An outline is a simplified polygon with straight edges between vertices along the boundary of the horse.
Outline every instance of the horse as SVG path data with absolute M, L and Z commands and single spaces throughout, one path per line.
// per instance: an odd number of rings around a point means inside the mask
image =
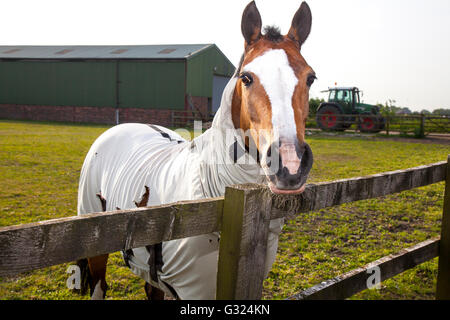
M 78 214 L 124 209 L 165 204 L 185 200 L 195 200 L 223 196 L 226 186 L 248 183 L 266 183 L 274 194 L 301 194 L 305 189 L 305 184 L 313 163 L 313 153 L 305 139 L 305 129 L 309 108 L 309 90 L 317 76 L 302 56 L 301 47 L 310 34 L 312 20 L 311 11 L 307 3 L 303 1 L 295 14 L 288 34 L 282 35 L 277 27 L 262 27 L 261 17 L 254 0 L 246 6 L 242 15 L 241 29 L 244 40 L 244 52 L 238 67 L 224 90 L 220 106 L 213 120 L 211 128 L 188 142 L 176 132 L 160 126 L 135 123 L 120 124 L 107 130 L 96 139 L 86 157 L 81 170 L 78 194 Z M 145 280 L 145 289 L 148 299 L 162 299 L 166 296 L 176 299 L 215 299 L 216 281 L 220 233 L 213 233 L 121 251 L 125 262 L 132 272 Z M 108 254 L 79 260 L 82 277 L 82 292 L 86 293 L 89 285 L 91 299 L 105 299 L 107 288 L 105 277 L 108 258 Z M 270 221 L 265 268 L 267 276 L 275 259 L 279 235 L 284 224 L 283 218 Z

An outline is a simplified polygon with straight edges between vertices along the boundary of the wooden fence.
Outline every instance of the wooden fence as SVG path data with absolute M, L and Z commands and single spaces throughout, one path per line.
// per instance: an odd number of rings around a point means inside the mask
M 390 115 L 384 116 L 386 122 L 385 131 L 388 136 L 392 132 L 398 132 L 402 134 L 406 134 L 411 133 L 418 135 L 426 135 L 432 133 L 437 133 L 446 134 L 450 133 L 450 117 L 446 116 L 439 116 L 419 114 L 420 115 Z
M 194 121 L 201 121 L 204 128 L 209 127 L 213 119 L 214 114 L 202 114 L 197 111 L 179 111 L 171 110 L 171 128 L 194 128 Z
M 381 279 L 384 280 L 439 255 L 439 265 L 436 298 L 441 299 L 450 299 L 450 155 L 448 161 L 414 168 L 343 180 L 308 185 L 304 193 L 297 196 L 287 196 L 273 195 L 266 186 L 250 184 L 230 187 L 226 189 L 225 197 L 176 203 L 167 205 L 112 212 L 97 213 L 0 228 L 0 276 L 8 276 L 31 270 L 74 261 L 78 259 L 159 243 L 165 241 L 220 231 L 221 235 L 219 255 L 216 298 L 221 299 L 260 299 L 262 294 L 267 237 L 270 220 L 283 217 L 292 218 L 298 214 L 360 200 L 379 197 L 439 182 L 446 180 L 441 237 L 428 240 L 394 255 L 389 256 L 297 294 L 289 299 L 343 299 L 367 288 L 367 268 L 377 266 L 381 271 Z
M 359 123 L 364 121 L 365 117 L 373 120 L 375 124 L 375 129 L 379 127 L 380 118 L 384 118 L 384 129 L 381 131 L 389 135 L 394 132 L 402 134 L 413 134 L 417 136 L 431 134 L 450 134 L 450 116 L 440 116 L 419 114 L 409 115 L 372 115 L 366 114 L 360 115 L 354 114 L 356 115 L 339 115 L 327 116 L 330 117 L 334 117 L 333 122 L 348 129 L 352 129 L 359 130 Z M 307 128 L 319 128 L 316 118 L 316 115 L 311 114 L 307 121 Z
M 359 132 L 359 123 L 365 120 L 362 118 L 371 118 L 376 124 L 374 128 L 376 129 L 380 121 L 380 117 L 384 117 L 384 128 L 382 132 L 389 136 L 393 133 L 406 135 L 411 134 L 420 137 L 430 134 L 450 134 L 450 116 L 440 116 L 419 114 L 409 115 L 386 115 L 384 116 L 363 114 L 365 115 L 338 115 L 332 116 L 336 118 L 335 122 L 340 125 L 348 129 L 353 129 Z M 194 128 L 194 121 L 202 121 L 202 125 L 204 129 L 209 128 L 215 114 L 202 114 L 194 108 L 194 110 L 176 111 L 171 111 L 171 128 Z M 307 120 L 307 129 L 319 128 L 315 115 L 311 114 Z

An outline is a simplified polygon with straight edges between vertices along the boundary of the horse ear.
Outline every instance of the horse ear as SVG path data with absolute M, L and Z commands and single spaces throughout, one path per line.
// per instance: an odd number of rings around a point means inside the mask
M 261 36 L 262 20 L 259 12 L 254 1 L 251 1 L 246 7 L 243 13 L 241 25 L 241 29 L 246 43 L 245 42 L 246 47 L 258 41 Z
M 312 16 L 311 11 L 309 6 L 306 2 L 302 2 L 300 7 L 294 16 L 288 35 L 291 39 L 298 42 L 300 47 L 301 47 L 310 34 L 312 21 Z

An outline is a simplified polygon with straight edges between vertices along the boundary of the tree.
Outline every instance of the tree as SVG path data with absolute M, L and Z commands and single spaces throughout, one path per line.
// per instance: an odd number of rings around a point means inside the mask
M 446 109 L 442 108 L 441 109 L 437 109 L 433 111 L 433 115 L 441 115 L 450 116 L 450 109 Z
M 397 112 L 402 109 L 402 108 L 395 106 L 396 101 L 394 100 L 388 99 L 390 100 L 386 101 L 384 105 L 379 103 L 376 105 L 379 107 L 380 113 L 386 116 L 389 115 L 395 115 L 396 113 Z
M 317 98 L 313 98 L 309 100 L 309 111 L 310 115 L 315 115 L 317 111 L 318 108 L 322 102 L 326 102 L 325 101 L 324 99 Z
M 412 114 L 412 111 L 407 107 L 402 107 L 404 108 L 399 108 L 401 109 L 397 111 L 396 114 Z

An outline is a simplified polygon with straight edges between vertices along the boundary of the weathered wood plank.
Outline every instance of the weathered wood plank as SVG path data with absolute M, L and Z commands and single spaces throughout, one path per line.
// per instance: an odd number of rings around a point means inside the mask
M 450 156 L 449 154 L 446 175 L 446 181 L 444 197 L 443 214 L 441 228 L 441 240 L 439 254 L 438 274 L 436 294 L 436 298 L 440 300 L 450 300 Z
M 439 237 L 437 237 L 418 244 L 410 248 L 401 250 L 399 253 L 387 256 L 373 262 L 363 267 L 356 269 L 330 280 L 321 283 L 289 298 L 291 300 L 339 300 L 348 298 L 355 294 L 368 288 L 368 279 L 373 275 L 373 271 L 378 267 L 381 282 L 438 256 L 439 252 Z
M 184 202 L 154 207 L 140 208 L 130 210 L 88 214 L 84 215 L 51 220 L 23 225 L 0 228 L 0 276 L 12 275 L 22 272 L 49 266 L 73 261 L 82 258 L 96 256 L 102 254 L 159 243 L 164 241 L 199 235 L 219 231 L 223 206 L 223 198 Z
M 283 217 L 289 217 L 299 213 L 314 211 L 329 207 L 351 202 L 379 197 L 439 182 L 445 181 L 447 162 L 440 162 L 433 164 L 414 168 L 383 173 L 368 176 L 308 185 L 304 193 L 297 196 L 287 196 L 273 195 L 271 219 Z
M 243 185 L 226 188 L 220 245 L 216 297 L 221 300 L 238 300 L 261 299 L 263 282 L 265 274 L 265 264 L 270 217 L 271 199 L 259 185 Z

